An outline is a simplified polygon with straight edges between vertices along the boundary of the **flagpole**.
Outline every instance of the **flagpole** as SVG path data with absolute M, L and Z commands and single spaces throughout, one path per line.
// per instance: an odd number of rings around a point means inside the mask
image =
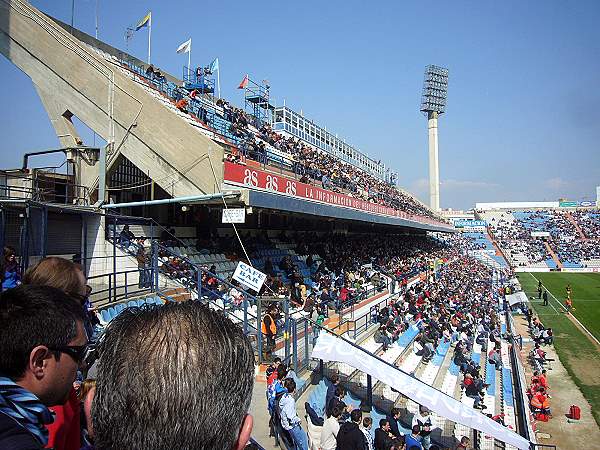
M 217 72 L 217 82 L 218 94 L 218 98 L 221 98 L 220 81 L 220 62 L 219 60 L 219 64 Z
M 190 78 L 190 73 L 191 59 L 191 55 L 192 41 L 190 37 L 190 42 L 188 54 L 188 81 Z
M 148 35 L 148 64 L 152 63 L 151 62 L 151 40 L 152 20 L 152 16 L 150 11 L 149 25 L 148 30 L 149 28 Z

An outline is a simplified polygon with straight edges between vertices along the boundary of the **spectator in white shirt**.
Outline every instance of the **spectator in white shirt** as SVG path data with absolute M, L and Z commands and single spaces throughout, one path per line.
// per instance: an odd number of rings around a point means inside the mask
M 339 419 L 343 412 L 343 409 L 339 405 L 335 405 L 332 409 L 331 416 L 327 418 L 324 422 L 323 427 L 321 433 L 321 444 L 320 446 L 321 450 L 335 450 L 337 444 L 336 439 L 340 428 Z

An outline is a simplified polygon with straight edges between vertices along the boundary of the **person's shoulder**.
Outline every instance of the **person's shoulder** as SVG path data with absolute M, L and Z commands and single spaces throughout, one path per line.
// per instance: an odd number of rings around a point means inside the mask
M 38 450 L 43 448 L 39 443 L 35 437 L 13 419 L 0 411 L 0 449 L 21 450 Z

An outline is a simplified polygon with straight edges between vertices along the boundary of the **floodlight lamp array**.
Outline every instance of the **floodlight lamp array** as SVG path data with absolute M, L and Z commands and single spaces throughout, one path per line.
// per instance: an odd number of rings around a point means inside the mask
M 421 106 L 420 110 L 425 113 L 435 112 L 441 114 L 445 112 L 447 98 L 448 82 L 448 69 L 432 65 L 428 65 L 425 70 L 424 83 L 422 93 Z

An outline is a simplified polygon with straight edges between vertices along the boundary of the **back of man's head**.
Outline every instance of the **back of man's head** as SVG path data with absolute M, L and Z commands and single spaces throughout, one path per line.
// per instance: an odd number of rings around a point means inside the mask
M 337 384 L 340 380 L 339 374 L 337 373 L 333 373 L 330 378 L 333 385 L 337 385 Z
M 41 358 L 46 358 L 49 352 L 53 353 L 53 357 L 57 362 L 68 356 L 54 349 L 67 347 L 78 335 L 78 322 L 83 323 L 83 309 L 61 290 L 47 286 L 22 286 L 4 291 L 0 296 L 0 373 L 16 382 L 26 377 L 35 361 L 35 352 Z M 34 392 L 42 402 L 51 405 L 62 402 L 68 392 L 63 392 L 63 386 L 48 385 L 47 380 L 40 380 L 41 372 L 30 378 L 38 383 L 42 391 Z M 74 380 L 64 382 L 65 387 Z M 41 351 L 35 351 L 40 347 L 46 347 Z M 71 373 L 63 376 L 71 377 Z M 37 390 L 28 386 L 29 390 Z M 71 364 L 75 370 L 77 366 Z
M 288 373 L 288 368 L 285 364 L 281 363 L 277 366 L 277 379 L 282 380 L 286 378 Z
M 292 378 L 287 378 L 283 381 L 283 385 L 287 392 L 291 394 L 292 393 L 294 392 L 296 388 L 296 384 L 294 379 Z
M 341 405 L 337 404 L 332 408 L 331 412 L 331 416 L 332 416 L 337 419 L 338 418 L 343 414 L 343 409 Z
M 362 411 L 359 409 L 353 409 L 350 415 L 352 422 L 356 423 L 360 423 L 360 422 L 362 418 Z
M 130 308 L 124 311 L 108 326 L 101 348 L 97 379 L 97 389 L 92 409 L 93 424 L 95 433 L 95 448 L 99 450 L 140 449 L 144 450 L 238 448 L 250 435 L 252 420 L 246 416 L 252 395 L 254 371 L 254 353 L 249 341 L 239 328 L 222 315 L 197 302 L 169 303 L 161 307 Z

